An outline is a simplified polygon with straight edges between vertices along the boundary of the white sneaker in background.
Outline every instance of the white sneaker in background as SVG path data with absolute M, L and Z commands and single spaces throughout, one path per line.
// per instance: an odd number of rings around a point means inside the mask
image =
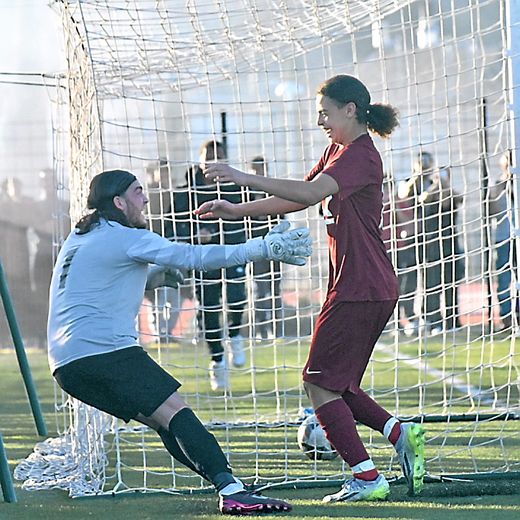
M 430 336 L 437 336 L 442 334 L 443 330 L 441 326 L 433 326 L 429 331 Z
M 229 389 L 229 379 L 228 368 L 225 359 L 221 359 L 223 360 L 219 362 L 213 360 L 210 362 L 209 369 L 210 384 L 213 391 L 223 391 Z
M 408 337 L 416 336 L 418 332 L 418 324 L 415 320 L 410 320 L 404 327 L 403 331 L 405 336 Z
M 246 362 L 245 345 L 244 337 L 240 334 L 230 338 L 230 356 L 231 362 L 233 366 L 239 368 L 245 365 Z

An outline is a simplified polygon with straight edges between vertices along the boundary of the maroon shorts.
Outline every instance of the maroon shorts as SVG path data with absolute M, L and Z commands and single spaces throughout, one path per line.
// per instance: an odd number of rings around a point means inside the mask
M 338 302 L 326 300 L 321 311 L 316 323 L 307 362 L 303 370 L 303 380 L 330 391 L 342 393 L 346 391 L 357 393 L 362 378 L 375 345 L 393 311 L 397 300 L 386 301 Z

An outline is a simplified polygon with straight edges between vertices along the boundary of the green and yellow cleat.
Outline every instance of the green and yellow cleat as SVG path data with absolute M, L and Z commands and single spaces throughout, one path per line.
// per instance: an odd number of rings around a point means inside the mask
M 340 491 L 334 494 L 325 496 L 322 501 L 326 503 L 345 501 L 351 502 L 358 501 L 379 501 L 386 500 L 390 492 L 389 485 L 386 479 L 383 475 L 379 475 L 377 479 L 373 481 L 367 481 L 355 478 L 351 478 L 345 482 Z
M 400 436 L 395 447 L 398 454 L 399 461 L 408 486 L 408 495 L 413 496 L 420 494 L 424 487 L 425 465 L 424 451 L 425 447 L 425 430 L 421 425 L 413 423 L 402 423 Z

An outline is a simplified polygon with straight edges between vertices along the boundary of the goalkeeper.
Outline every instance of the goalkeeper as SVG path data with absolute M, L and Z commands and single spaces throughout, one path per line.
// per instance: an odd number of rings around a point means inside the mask
M 311 253 L 311 242 L 307 228 L 288 230 L 288 226 L 274 228 L 263 238 L 256 238 L 237 245 L 217 245 L 195 246 L 170 242 L 147 229 L 143 210 L 148 201 L 139 182 L 133 174 L 119 169 L 96 175 L 91 181 L 87 207 L 93 211 L 82 218 L 65 241 L 56 261 L 51 283 L 48 329 L 49 363 L 53 375 L 62 389 L 81 401 L 126 421 L 134 419 L 155 429 L 172 456 L 213 484 L 220 495 L 219 507 L 223 514 L 265 513 L 291 510 L 290 504 L 245 491 L 241 482 L 233 476 L 227 460 L 214 436 L 208 432 L 178 392 L 181 384 L 150 358 L 137 342 L 136 319 L 145 288 L 151 289 L 164 284 L 176 287 L 183 279 L 178 269 L 212 270 L 267 259 L 302 265 Z
M 401 423 L 366 394 L 359 386 L 375 344 L 393 311 L 398 298 L 397 279 L 381 238 L 379 224 L 381 220 L 383 169 L 381 158 L 367 130 L 386 138 L 398 124 L 396 109 L 389 105 L 373 104 L 366 86 L 355 77 L 340 74 L 328 80 L 319 87 L 316 98 L 317 124 L 323 129 L 330 141 L 321 158 L 303 181 L 268 178 L 244 173 L 222 164 L 211 165 L 205 172 L 207 178 L 217 181 L 229 182 L 267 192 L 271 197 L 243 204 L 234 205 L 221 200 L 207 202 L 195 211 L 203 218 L 240 218 L 244 216 L 275 215 L 304 209 L 321 201 L 329 242 L 329 281 L 326 299 L 316 323 L 309 355 L 303 373 L 304 386 L 329 441 L 352 469 L 353 475 L 336 494 L 325 496 L 324 502 L 386 499 L 390 488 L 384 476 L 378 473 L 357 432 L 356 420 L 384 434 L 395 447 L 411 494 L 419 493 L 423 487 L 424 467 L 424 432 L 420 425 Z

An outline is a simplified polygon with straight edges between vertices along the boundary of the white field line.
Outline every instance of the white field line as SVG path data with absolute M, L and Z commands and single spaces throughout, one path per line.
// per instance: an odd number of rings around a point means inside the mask
M 450 375 L 438 369 L 429 366 L 422 360 L 399 352 L 397 361 L 402 362 L 414 368 L 423 373 L 432 379 L 437 379 L 446 383 L 464 395 L 467 395 L 481 404 L 490 405 L 494 409 L 500 409 L 507 411 L 510 407 L 502 401 L 495 398 L 489 397 L 489 394 L 495 391 L 491 389 L 483 390 L 475 386 L 471 385 L 460 376 Z M 390 345 L 382 342 L 377 342 L 375 347 L 378 352 L 382 352 L 390 359 L 394 359 L 394 352 Z

